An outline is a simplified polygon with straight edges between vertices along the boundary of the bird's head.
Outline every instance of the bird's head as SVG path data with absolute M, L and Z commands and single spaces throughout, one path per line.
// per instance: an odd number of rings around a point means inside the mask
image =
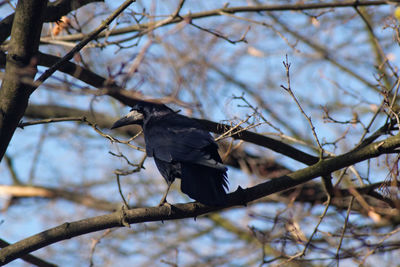
M 146 120 L 152 116 L 163 115 L 168 113 L 175 112 L 164 104 L 147 102 L 140 102 L 135 104 L 127 115 L 121 118 L 114 123 L 111 128 L 112 129 L 118 128 L 127 125 L 135 124 L 142 125 Z

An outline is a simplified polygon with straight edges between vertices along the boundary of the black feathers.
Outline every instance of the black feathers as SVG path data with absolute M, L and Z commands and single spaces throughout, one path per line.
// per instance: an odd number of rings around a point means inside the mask
M 140 124 L 143 128 L 146 146 L 146 152 L 149 157 L 154 157 L 155 162 L 158 169 L 167 182 L 169 187 L 176 177 L 181 179 L 181 190 L 192 198 L 204 204 L 216 206 L 225 204 L 226 199 L 227 179 L 226 168 L 223 164 L 217 150 L 218 148 L 211 135 L 199 124 L 195 121 L 182 115 L 178 114 L 163 104 L 141 103 L 134 106 L 129 114 L 116 122 L 112 128 L 116 128 L 124 125 L 133 124 Z

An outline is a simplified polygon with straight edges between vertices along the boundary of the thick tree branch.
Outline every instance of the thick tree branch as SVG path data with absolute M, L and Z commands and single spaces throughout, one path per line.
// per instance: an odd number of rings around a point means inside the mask
M 241 140 L 258 145 L 264 147 L 268 148 L 278 153 L 282 154 L 305 164 L 310 165 L 314 164 L 318 161 L 318 157 L 313 156 L 308 154 L 293 147 L 287 144 L 269 137 L 265 136 L 249 131 L 245 130 L 231 136 L 232 138 Z M 195 119 L 203 125 L 210 131 L 216 133 L 221 134 L 230 129 L 232 126 L 225 124 L 217 123 L 212 121 L 201 119 Z
M 166 206 L 158 207 L 139 208 L 128 210 L 123 209 L 113 213 L 64 224 L 25 239 L 4 248 L 0 252 L 0 263 L 5 264 L 31 252 L 59 241 L 81 235 L 114 227 L 122 227 L 128 223 L 131 224 L 154 221 L 161 221 L 189 218 L 194 218 L 207 213 L 249 203 L 260 198 L 292 187 L 308 181 L 320 176 L 327 175 L 342 168 L 383 154 L 392 152 L 396 149 L 400 147 L 400 136 L 396 135 L 361 148 L 333 158 L 322 160 L 311 166 L 247 189 L 240 189 L 228 195 L 227 205 L 220 207 L 211 207 L 203 205 L 199 203 L 177 204 L 170 208 Z
M 15 130 L 26 109 L 31 90 L 30 86 L 20 81 L 25 77 L 31 80 L 36 73 L 36 61 L 34 57 L 37 52 L 42 25 L 43 15 L 47 2 L 46 0 L 39 0 L 35 1 L 25 0 L 20 0 L 17 5 L 14 22 L 13 22 L 9 52 L 7 56 L 5 75 L 0 91 L 0 161 L 2 159 Z
M 110 212 L 113 212 L 120 209 L 123 203 L 119 202 L 113 202 L 94 197 L 84 192 L 80 193 L 73 190 L 68 190 L 48 187 L 38 186 L 8 185 L 0 185 L 0 195 L 11 197 L 15 200 L 22 198 L 35 198 L 58 199 L 62 199 L 85 206 L 92 209 Z M 348 204 L 349 198 L 353 196 L 350 191 L 355 190 L 363 197 L 369 206 L 375 209 L 377 213 L 383 216 L 389 215 L 393 215 L 393 210 L 396 206 L 391 199 L 385 198 L 374 190 L 384 186 L 391 186 L 386 183 L 376 183 L 362 187 L 347 189 L 335 189 L 332 194 L 332 204 L 336 209 L 341 210 L 348 208 Z M 266 198 L 259 199 L 257 202 L 262 203 L 268 203 L 275 202 L 284 203 L 288 201 L 295 201 L 299 203 L 309 203 L 313 205 L 323 203 L 327 200 L 326 196 L 326 192 L 319 183 L 313 182 L 312 182 L 295 187 Z M 351 210 L 356 211 L 368 217 L 368 211 L 360 204 L 356 201 Z M 133 208 L 136 206 L 130 206 Z

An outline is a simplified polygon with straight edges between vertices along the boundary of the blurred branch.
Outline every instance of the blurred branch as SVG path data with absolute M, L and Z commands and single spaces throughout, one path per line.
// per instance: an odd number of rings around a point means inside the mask
M 79 65 L 69 61 L 67 61 L 59 67 L 58 71 L 68 74 L 73 77 L 90 85 L 97 88 L 101 88 L 108 85 L 112 85 L 112 81 L 109 81 L 86 68 L 79 66 Z M 38 53 L 38 64 L 43 66 L 50 67 L 58 62 L 61 58 L 57 56 L 52 55 L 43 53 Z
M 398 78 L 396 71 L 391 64 L 386 55 L 379 41 L 374 32 L 372 24 L 370 20 L 370 16 L 365 10 L 361 10 L 357 7 L 355 7 L 356 12 L 360 17 L 364 23 L 368 32 L 370 41 L 375 54 L 377 70 L 380 71 L 383 76 L 387 90 L 390 88 L 391 83 L 389 78 L 390 76 L 386 71 L 385 66 L 389 67 L 388 68 L 395 77 Z
M 94 263 L 93 258 L 95 250 L 98 244 L 100 243 L 101 239 L 102 239 L 111 233 L 111 229 L 108 229 L 101 234 L 101 236 L 95 239 L 92 239 L 91 247 L 90 252 L 90 260 L 89 267 L 91 267 L 95 266 Z
M 92 112 L 80 109 L 73 108 L 56 105 L 38 105 L 30 104 L 26 110 L 25 117 L 33 119 L 48 120 L 57 120 L 61 121 L 70 120 L 81 121 L 82 117 L 86 117 L 89 121 L 95 121 L 98 126 L 102 128 L 108 128 L 114 123 L 116 118 L 103 113 Z M 21 122 L 21 126 L 24 126 L 25 123 L 31 124 L 35 124 L 34 120 L 33 122 Z M 134 135 L 129 130 L 127 135 Z M 127 130 L 125 130 L 121 132 L 127 133 Z M 140 127 L 134 127 L 138 129 Z M 135 131 L 135 135 L 136 133 L 139 131 Z
M 33 186 L 11 185 L 0 185 L 0 195 L 4 196 L 8 196 L 16 198 L 29 198 L 34 197 L 54 199 L 56 198 L 60 198 L 89 207 L 94 209 L 107 211 L 111 212 L 117 210 L 121 207 L 121 203 L 114 203 L 93 197 L 86 193 L 77 193 L 73 191 L 66 190 L 55 188 L 46 187 L 40 186 Z
M 224 217 L 217 213 L 212 213 L 206 216 L 206 217 L 212 221 L 215 225 L 220 227 L 232 234 L 236 235 L 238 239 L 245 241 L 249 245 L 256 244 L 262 248 L 263 254 L 268 254 L 279 255 L 281 252 L 275 249 L 269 244 L 260 240 L 254 231 L 252 227 L 249 227 L 251 231 L 250 233 L 247 229 L 243 229 L 234 224 L 233 220 Z
M 39 139 L 35 147 L 31 165 L 29 172 L 28 179 L 28 184 L 32 184 L 35 177 L 37 167 L 41 154 L 43 150 L 44 145 L 48 132 L 48 125 L 43 125 L 45 126 L 41 128 L 39 136 Z
M 11 176 L 12 180 L 15 185 L 19 185 L 22 184 L 16 172 L 16 170 L 14 166 L 12 158 L 11 158 L 6 154 L 5 153 L 4 157 L 6 164 Z
M 375 191 L 382 187 L 384 188 L 391 186 L 386 182 L 380 182 L 376 183 L 354 188 L 343 188 L 345 189 L 334 188 L 332 194 L 332 206 L 335 206 L 339 211 L 348 208 L 349 199 L 353 198 L 355 196 L 350 191 L 356 190 L 365 200 L 369 206 L 373 206 L 378 213 L 383 216 L 386 215 L 394 215 L 393 210 L 395 213 L 396 205 L 391 199 L 384 197 Z M 327 201 L 327 196 L 326 192 L 319 183 L 309 182 L 298 187 L 284 191 L 278 195 L 268 196 L 269 201 L 286 202 L 290 199 L 293 199 L 297 202 L 315 204 L 321 204 Z M 351 209 L 362 214 L 367 214 L 368 210 L 365 210 L 363 206 L 359 202 L 355 202 Z
M 364 257 L 360 263 L 360 266 L 363 266 L 365 262 L 369 256 L 375 253 L 375 251 L 381 247 L 383 247 L 382 246 L 384 242 L 385 241 L 400 231 L 400 228 L 398 228 L 386 234 L 384 238 L 383 238 L 377 243 L 373 245 L 374 247 L 366 253 Z M 398 244 L 397 245 L 398 247 Z
M 118 211 L 113 213 L 64 224 L 30 237 L 8 246 L 0 250 L 0 262 L 4 264 L 8 263 L 19 257 L 31 252 L 59 241 L 92 232 L 115 227 L 123 227 L 125 223 L 134 224 L 145 222 L 173 220 L 187 218 L 194 218 L 207 213 L 224 209 L 229 207 L 245 205 L 250 202 L 265 196 L 285 190 L 318 177 L 328 174 L 347 166 L 352 165 L 361 161 L 391 152 L 400 147 L 400 136 L 396 135 L 375 143 L 366 146 L 355 151 L 352 151 L 336 157 L 322 160 L 311 166 L 273 180 L 245 189 L 239 188 L 235 192 L 228 194 L 226 206 L 220 207 L 211 207 L 198 203 L 175 204 L 171 207 L 164 206 L 160 207 L 149 207 Z
M 350 213 L 353 205 L 354 199 L 355 199 L 354 196 L 352 196 L 350 201 L 348 207 L 344 224 L 341 235 L 338 247 L 337 246 L 336 255 L 337 263 L 339 266 L 340 255 L 340 251 L 344 236 L 349 220 Z

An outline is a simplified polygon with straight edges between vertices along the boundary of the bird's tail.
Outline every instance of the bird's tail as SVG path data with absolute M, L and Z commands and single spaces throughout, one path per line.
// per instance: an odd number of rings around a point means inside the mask
M 189 196 L 194 199 L 206 205 L 215 206 L 220 206 L 226 204 L 226 190 L 228 189 L 226 169 L 207 167 L 201 165 L 190 163 L 185 163 L 181 162 L 181 191 Z

